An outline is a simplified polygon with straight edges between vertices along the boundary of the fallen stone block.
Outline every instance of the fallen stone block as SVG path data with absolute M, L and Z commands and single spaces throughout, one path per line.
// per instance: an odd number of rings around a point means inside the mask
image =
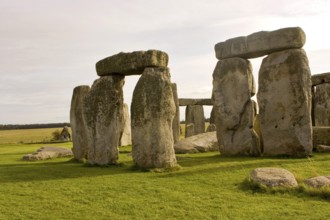
M 47 146 L 39 148 L 35 153 L 29 154 L 23 156 L 23 160 L 32 161 L 42 160 L 46 160 L 55 158 L 68 157 L 72 157 L 73 155 L 72 151 L 69 149 L 61 147 L 60 147 Z
M 196 135 L 186 138 L 178 142 L 174 145 L 175 153 L 179 154 L 192 153 L 206 152 L 213 151 L 219 151 L 219 146 L 217 140 L 216 132 L 215 131 L 213 132 L 209 132 Z

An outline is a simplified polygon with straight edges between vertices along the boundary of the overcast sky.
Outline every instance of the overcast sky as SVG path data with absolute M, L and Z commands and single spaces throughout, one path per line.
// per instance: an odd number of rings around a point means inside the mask
M 214 45 L 229 38 L 246 35 L 262 30 L 269 31 L 285 27 L 300 26 L 307 34 L 307 41 L 304 47 L 308 55 L 312 74 L 330 72 L 330 31 L 329 27 L 330 15 L 330 1 L 322 0 L 251 0 L 247 1 L 205 0 L 83 0 L 0 0 L 0 124 L 18 124 L 68 122 L 72 92 L 74 87 L 80 85 L 92 85 L 93 81 L 98 78 L 95 69 L 95 63 L 102 58 L 122 52 L 129 52 L 137 50 L 159 49 L 168 53 L 170 58 L 169 65 L 173 82 L 177 83 L 180 98 L 210 98 L 212 87 L 212 73 L 217 61 L 214 50 Z M 126 77 L 124 92 L 125 102 L 130 103 L 137 76 Z M 261 59 L 252 60 L 256 80 Z M 204 110 L 207 118 L 210 109 Z M 183 108 L 180 115 L 184 114 Z

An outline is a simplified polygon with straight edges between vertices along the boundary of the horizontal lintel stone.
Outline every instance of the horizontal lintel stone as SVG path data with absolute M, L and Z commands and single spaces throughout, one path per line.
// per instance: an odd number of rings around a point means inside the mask
M 251 34 L 247 36 L 243 36 L 229 39 L 223 42 L 217 43 L 215 47 L 216 58 L 220 60 L 227 58 L 236 57 L 247 58 L 245 59 L 260 57 L 278 51 L 297 48 L 302 48 L 306 41 L 306 37 L 304 31 L 299 27 L 290 27 L 271 31 L 262 31 Z
M 122 52 L 112 56 L 104 58 L 96 63 L 96 71 L 99 76 L 112 75 L 118 75 L 116 74 L 125 75 L 141 75 L 145 68 L 150 67 L 167 67 L 169 58 L 166 52 L 158 50 L 149 50 L 147 51 L 135 51 L 130 53 L 126 53 Z
M 194 99 L 184 98 L 180 98 L 179 101 L 179 106 L 197 105 L 204 105 L 213 106 L 213 103 L 211 99 Z
M 330 83 L 330 72 L 327 73 L 317 74 L 311 76 L 312 82 L 312 86 L 316 86 L 320 84 L 326 83 Z

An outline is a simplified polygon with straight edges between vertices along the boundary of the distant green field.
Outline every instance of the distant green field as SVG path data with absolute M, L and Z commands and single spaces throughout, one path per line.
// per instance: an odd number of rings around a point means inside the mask
M 62 131 L 62 128 L 43 128 L 41 129 L 27 129 L 7 130 L 0 130 L 0 144 L 5 143 L 30 143 L 43 142 L 47 142 L 51 140 L 52 138 L 52 133 L 56 130 Z
M 304 179 L 318 175 L 330 175 L 330 154 L 316 153 L 312 159 L 233 157 L 223 157 L 216 152 L 181 155 L 177 155 L 177 160 L 183 169 L 173 172 L 148 172 L 132 169 L 131 146 L 121 147 L 119 158 L 120 165 L 107 167 L 90 167 L 73 161 L 69 158 L 32 162 L 23 161 L 21 156 L 32 152 L 44 145 L 38 144 L 0 144 L 0 219 L 120 219 L 263 219 L 330 219 L 330 190 L 322 191 L 308 191 L 303 186 Z M 294 173 L 300 186 L 297 190 L 277 191 L 262 191 L 252 188 L 244 181 L 251 171 L 258 167 L 278 167 L 287 169 Z M 72 148 L 72 142 L 50 145 Z

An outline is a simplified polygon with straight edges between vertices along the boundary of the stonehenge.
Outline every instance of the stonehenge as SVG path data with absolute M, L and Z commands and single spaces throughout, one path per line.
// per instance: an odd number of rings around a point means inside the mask
M 168 67 L 169 57 L 165 52 L 157 50 L 137 51 L 129 53 L 119 53 L 96 62 L 96 71 L 99 78 L 95 80 L 92 86 L 78 86 L 74 88 L 71 102 L 70 119 L 72 129 L 73 153 L 75 159 L 83 160 L 92 165 L 109 165 L 118 163 L 119 146 L 132 145 L 133 165 L 144 168 L 169 168 L 177 166 L 174 145 L 180 141 L 180 121 L 179 106 L 185 106 L 185 138 L 205 133 L 204 105 L 213 107 L 207 132 L 216 134 L 217 144 L 220 154 L 227 156 L 243 155 L 256 156 L 272 156 L 285 155 L 295 157 L 311 156 L 313 146 L 330 144 L 328 138 L 330 129 L 330 72 L 311 76 L 307 56 L 303 48 L 306 38 L 304 31 L 298 27 L 291 27 L 268 32 L 264 31 L 226 40 L 215 45 L 215 55 L 218 60 L 213 72 L 213 87 L 211 99 L 178 98 L 177 84 L 171 82 L 171 75 Z M 123 89 L 125 78 L 131 75 L 141 75 L 134 89 L 129 118 L 128 106 L 124 104 Z M 257 93 L 251 63 L 248 59 L 265 56 L 260 67 L 258 84 L 259 88 Z M 252 99 L 256 95 L 257 103 Z
M 179 101 L 179 106 L 186 106 L 185 115 L 185 124 L 186 130 L 185 137 L 188 137 L 194 135 L 200 134 L 205 132 L 205 119 L 203 105 L 211 106 L 214 104 L 213 103 L 212 99 L 195 99 L 189 98 L 191 99 L 185 98 L 180 98 Z
M 178 111 L 178 101 L 176 91 L 176 86 L 171 84 L 169 68 L 167 68 L 168 62 L 168 55 L 164 52 L 157 50 L 150 50 L 146 51 L 137 51 L 130 53 L 120 53 L 103 59 L 96 63 L 96 71 L 100 78 L 95 80 L 91 88 L 87 86 L 79 86 L 74 89 L 71 106 L 70 115 L 71 124 L 73 125 L 73 151 L 76 159 L 81 160 L 85 158 L 90 165 L 109 165 L 118 163 L 118 146 L 132 144 L 132 153 L 134 164 L 143 168 L 166 168 L 176 166 L 176 159 L 174 149 L 173 130 L 172 126 L 174 118 Z M 135 88 L 131 108 L 131 124 L 128 114 L 128 106 L 125 105 L 123 99 L 123 88 L 126 76 L 130 75 L 141 75 L 140 79 Z M 180 118 L 177 116 L 177 122 Z
M 220 152 L 224 154 L 235 155 L 247 154 L 251 155 L 262 154 L 266 156 L 285 155 L 296 157 L 309 156 L 312 152 L 311 90 L 311 75 L 306 54 L 302 48 L 305 42 L 306 37 L 302 29 L 298 27 L 292 27 L 269 32 L 259 32 L 243 37 L 233 38 L 215 45 L 216 56 L 219 60 L 213 74 L 213 88 L 215 116 Z M 257 96 L 259 107 L 259 113 L 258 120 L 255 120 L 255 111 L 250 99 L 255 92 L 252 70 L 247 59 L 258 57 L 268 55 L 263 60 L 259 73 L 259 88 Z M 260 131 L 255 131 L 255 121 L 260 121 Z

